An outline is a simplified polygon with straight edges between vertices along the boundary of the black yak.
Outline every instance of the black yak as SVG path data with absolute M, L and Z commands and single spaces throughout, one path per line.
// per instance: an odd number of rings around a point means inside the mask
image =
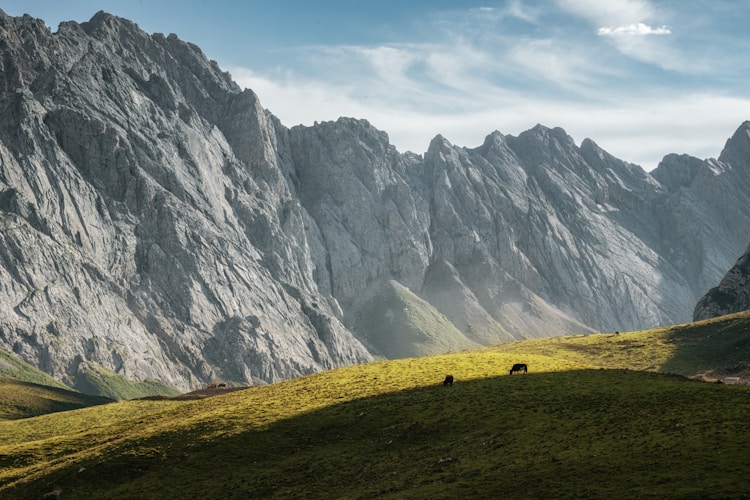
M 527 373 L 528 369 L 526 364 L 522 364 L 518 363 L 513 365 L 510 371 L 510 375 L 511 375 L 515 372 L 519 372 L 524 371 L 522 372 Z

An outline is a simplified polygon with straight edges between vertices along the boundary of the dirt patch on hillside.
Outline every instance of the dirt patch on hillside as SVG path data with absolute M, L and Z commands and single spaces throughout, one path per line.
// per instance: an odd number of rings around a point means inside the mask
M 730 383 L 738 385 L 750 385 L 750 367 L 744 367 L 737 369 L 723 369 L 709 370 L 691 378 L 698 380 L 715 383 Z

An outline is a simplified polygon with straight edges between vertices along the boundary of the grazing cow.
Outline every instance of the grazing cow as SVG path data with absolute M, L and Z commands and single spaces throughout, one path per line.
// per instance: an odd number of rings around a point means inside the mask
M 449 385 L 452 386 L 454 381 L 454 377 L 451 375 L 446 375 L 445 379 L 443 382 L 444 387 Z
M 217 387 L 217 384 L 215 383 L 210 383 L 205 387 L 208 389 L 212 389 Z
M 227 388 L 227 384 L 225 383 L 218 383 L 217 386 L 217 388 Z
M 528 369 L 526 364 L 522 364 L 518 363 L 520 364 L 514 364 L 511 369 L 510 371 L 510 375 L 511 375 L 515 372 L 519 372 L 524 371 L 522 372 L 527 373 Z

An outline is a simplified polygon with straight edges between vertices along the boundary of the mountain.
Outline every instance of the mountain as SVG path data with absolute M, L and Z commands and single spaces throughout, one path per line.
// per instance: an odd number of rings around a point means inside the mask
M 217 379 L 258 384 L 368 360 L 372 357 L 341 323 L 335 298 L 320 291 L 314 277 L 321 253 L 317 228 L 299 204 L 276 147 L 275 120 L 261 108 L 252 91 L 242 91 L 195 47 L 173 36 L 147 35 L 132 23 L 100 12 L 87 23 L 63 23 L 54 35 L 38 19 L 0 16 L 2 75 L 0 106 L 0 292 L 4 306 L 0 312 L 0 345 L 70 385 L 92 362 L 134 380 L 156 379 L 183 390 Z
M 0 316 L 0 346 L 75 388 L 79 375 L 101 368 L 135 381 L 158 380 L 184 391 L 215 380 L 256 385 L 374 359 L 373 355 L 396 357 L 573 332 L 630 330 L 689 321 L 697 299 L 720 278 L 746 246 L 750 215 L 750 171 L 746 121 L 727 143 L 719 159 L 704 160 L 669 154 L 653 173 L 609 155 L 588 138 L 579 145 L 561 129 L 539 125 L 515 137 L 492 132 L 478 148 L 458 147 L 442 136 L 434 137 L 424 155 L 397 152 L 383 130 L 353 118 L 288 128 L 195 46 L 172 35 L 146 34 L 131 22 L 99 11 L 88 23 L 63 22 L 55 33 L 31 16 L 11 18 L 0 11 Z M 399 330 L 389 330 L 390 303 L 416 310 L 399 317 Z
M 739 312 L 750 310 L 750 246 L 736 263 L 727 273 L 718 285 L 705 294 L 696 305 L 693 316 L 694 321 L 702 320 Z
M 693 317 L 695 321 L 747 310 L 750 310 L 750 246 L 721 280 L 719 285 L 710 289 L 695 306 Z M 730 168 L 738 168 L 750 171 L 750 126 L 746 121 L 726 144 L 719 158 L 720 165 Z M 750 185 L 745 178 L 735 178 L 731 176 L 738 185 L 726 185 L 714 187 L 714 201 L 723 212 L 727 218 L 738 216 L 738 210 L 724 199 L 723 190 L 729 189 L 746 191 L 750 189 Z M 747 235 L 750 230 L 750 225 L 738 228 L 739 235 Z

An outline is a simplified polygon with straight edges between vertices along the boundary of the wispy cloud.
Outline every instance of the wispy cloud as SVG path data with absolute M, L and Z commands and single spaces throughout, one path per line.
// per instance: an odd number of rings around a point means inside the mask
M 597 31 L 598 35 L 603 36 L 633 36 L 656 35 L 670 35 L 672 32 L 670 28 L 664 25 L 655 28 L 643 23 L 638 23 L 630 24 L 623 26 L 611 27 L 600 27 Z
M 524 21 L 530 23 L 537 23 L 540 13 L 539 8 L 530 7 L 519 0 L 511 0 L 506 6 L 505 13 L 510 16 Z

